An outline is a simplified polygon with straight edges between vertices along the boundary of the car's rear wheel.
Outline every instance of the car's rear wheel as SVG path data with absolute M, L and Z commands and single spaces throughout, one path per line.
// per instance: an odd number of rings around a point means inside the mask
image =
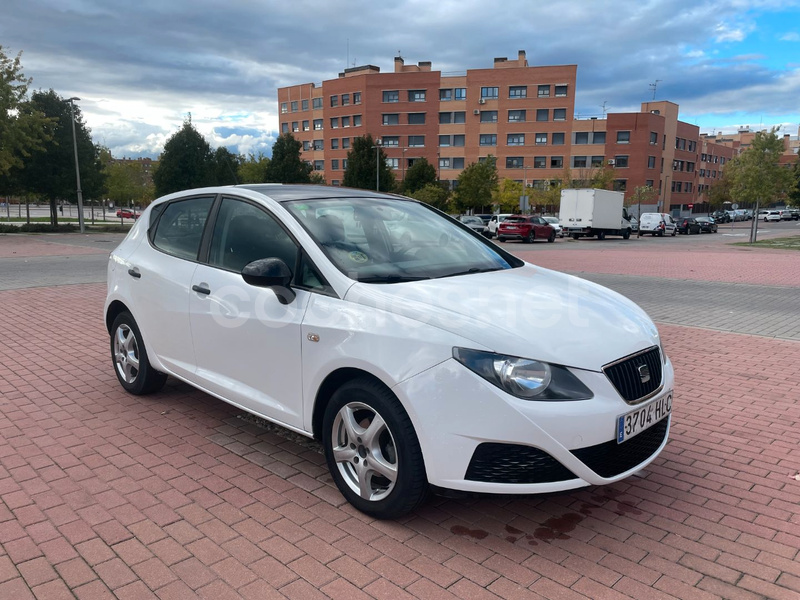
M 423 502 L 428 492 L 428 484 L 420 445 L 409 417 L 393 393 L 381 383 L 369 378 L 359 378 L 347 382 L 335 392 L 326 408 L 323 421 L 323 445 L 328 466 L 335 483 L 346 499 L 361 511 L 377 518 L 396 518 L 412 511 Z
M 623 234 L 623 239 L 627 240 L 629 239 L 631 235 L 631 230 L 627 228 Z
M 571 235 L 573 240 L 578 240 L 580 239 L 580 235 L 576 233 Z
M 604 240 L 605 238 L 605 232 L 602 232 L 597 234 L 597 239 L 600 240 Z
M 123 388 L 130 393 L 136 395 L 142 395 L 152 393 L 161 389 L 166 381 L 167 375 L 157 371 L 150 365 L 140 331 L 132 315 L 128 312 L 122 312 L 115 318 L 111 331 L 111 353 L 116 375 Z
M 551 233 L 547 240 L 550 243 L 554 242 L 555 240 L 556 235 L 555 232 L 551 232 Z

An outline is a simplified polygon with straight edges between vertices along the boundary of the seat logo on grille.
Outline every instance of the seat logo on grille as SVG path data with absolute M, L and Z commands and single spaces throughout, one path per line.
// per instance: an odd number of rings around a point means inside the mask
M 641 364 L 638 368 L 640 379 L 642 384 L 649 382 L 651 377 L 649 367 L 645 364 Z

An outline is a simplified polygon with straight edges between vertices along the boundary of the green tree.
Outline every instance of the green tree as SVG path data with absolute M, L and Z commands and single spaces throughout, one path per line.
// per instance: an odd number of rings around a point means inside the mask
M 792 168 L 792 172 L 794 180 L 794 184 L 788 193 L 788 198 L 792 206 L 796 208 L 800 208 L 800 159 L 799 157 Z
M 501 213 L 517 212 L 519 209 L 519 204 L 520 198 L 523 194 L 523 183 L 509 179 L 503 179 L 495 190 L 492 197 L 493 204 L 499 207 Z
M 57 200 L 77 201 L 77 193 L 71 104 L 51 89 L 46 92 L 40 91 L 32 93 L 31 102 L 34 109 L 49 118 L 53 122 L 52 139 L 47 145 L 31 153 L 21 173 L 22 184 L 25 190 L 31 193 L 40 195 L 49 201 L 51 213 L 51 224 L 56 225 L 58 219 Z M 82 190 L 84 199 L 89 201 L 101 199 L 105 184 L 105 177 L 100 159 L 100 147 L 92 142 L 90 131 L 83 121 L 80 108 L 77 104 L 74 108 L 75 128 Z
M 24 160 L 29 157 L 32 151 L 41 151 L 52 136 L 52 121 L 27 100 L 28 87 L 32 80 L 24 77 L 21 64 L 21 52 L 13 60 L 7 56 L 0 44 L 0 180 L 6 177 L 12 169 L 22 169 Z M 9 181 L 0 184 L 8 188 L 14 187 Z
M 111 161 L 106 168 L 107 179 L 106 184 L 107 197 L 118 206 L 129 206 L 133 205 L 146 206 L 155 196 L 154 186 L 147 178 L 143 165 L 138 162 L 123 162 Z
M 614 181 L 616 178 L 616 172 L 614 168 L 609 165 L 604 165 L 603 167 L 596 170 L 592 175 L 590 179 L 590 187 L 598 189 L 612 190 Z
M 404 194 L 410 195 L 430 184 L 435 184 L 437 180 L 437 172 L 433 165 L 428 162 L 426 158 L 422 157 L 414 161 L 411 167 L 407 170 L 402 186 L 402 190 Z
M 192 124 L 190 118 L 185 120 L 181 129 L 171 136 L 167 141 L 157 167 L 153 175 L 153 179 L 157 196 L 162 196 L 174 192 L 209 185 L 214 181 L 209 169 L 212 161 L 212 152 L 209 144 L 196 128 Z
M 271 182 L 288 184 L 309 183 L 312 166 L 301 158 L 302 143 L 294 138 L 290 132 L 280 136 L 273 145 L 272 157 L 267 168 L 267 181 Z
M 259 151 L 258 155 L 251 153 L 247 157 L 240 160 L 238 176 L 240 183 L 262 183 L 267 182 L 267 175 L 270 159 Z
M 347 168 L 344 173 L 343 182 L 344 186 L 362 189 L 375 190 L 378 182 L 380 191 L 389 192 L 395 188 L 395 177 L 385 161 L 387 157 L 382 148 L 376 150 L 374 141 L 371 135 L 367 135 L 353 139 L 352 147 L 347 156 Z M 380 171 L 377 175 L 378 166 Z
M 739 204 L 754 206 L 754 214 L 757 214 L 760 205 L 766 205 L 776 201 L 783 197 L 791 190 L 794 183 L 790 170 L 779 164 L 780 157 L 784 150 L 784 142 L 777 134 L 777 128 L 773 128 L 769 133 L 762 131 L 756 133 L 751 146 L 728 163 L 725 169 L 725 178 L 731 179 L 731 195 Z M 755 242 L 757 238 L 758 219 L 752 219 L 750 242 Z
M 724 203 L 729 203 L 733 202 L 732 189 L 732 179 L 729 177 L 722 177 L 714 182 L 708 189 L 704 191 L 706 201 L 709 206 L 709 212 L 716 210 L 721 209 Z
M 430 205 L 444 212 L 448 212 L 450 203 L 450 196 L 449 191 L 442 186 L 436 183 L 428 183 L 423 187 L 409 194 L 410 197 Z
M 211 185 L 234 185 L 239 183 L 237 175 L 241 160 L 240 156 L 234 154 L 224 147 L 219 147 L 211 154 L 210 161 L 210 167 Z
M 491 204 L 493 194 L 498 185 L 498 175 L 496 165 L 496 157 L 490 155 L 482 162 L 472 163 L 463 170 L 458 178 L 458 184 L 454 196 L 456 207 L 461 211 L 474 208 L 482 211 Z

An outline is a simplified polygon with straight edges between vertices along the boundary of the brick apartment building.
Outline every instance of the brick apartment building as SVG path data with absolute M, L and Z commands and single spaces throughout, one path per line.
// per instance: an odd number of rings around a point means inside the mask
M 610 164 L 615 169 L 615 187 L 630 198 L 636 187 L 650 185 L 657 191 L 656 203 L 645 210 L 680 211 L 705 211 L 702 194 L 721 177 L 725 165 L 739 150 L 739 146 L 700 134 L 698 127 L 679 120 L 679 105 L 666 101 L 643 102 L 639 112 L 607 114 L 606 118 L 577 119 L 574 115 L 577 65 L 529 66 L 524 51 L 519 51 L 517 59 L 495 58 L 493 68 L 473 69 L 454 75 L 432 70 L 430 61 L 407 66 L 402 57 L 395 57 L 393 73 L 381 73 L 379 67 L 368 65 L 344 70 L 336 79 L 278 89 L 280 132 L 292 134 L 303 143 L 302 155 L 332 186 L 341 184 L 353 138 L 369 134 L 380 142 L 398 180 L 403 180 L 406 170 L 422 156 L 438 168 L 439 179 L 454 185 L 463 168 L 490 155 L 497 157 L 498 177 L 520 181 L 532 187 L 546 187 L 569 168 L 573 179 L 589 179 L 595 170 Z

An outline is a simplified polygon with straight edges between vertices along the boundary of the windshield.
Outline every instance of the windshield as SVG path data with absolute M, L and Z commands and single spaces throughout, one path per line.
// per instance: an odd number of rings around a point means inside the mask
M 505 269 L 521 266 L 523 262 L 488 242 L 468 228 L 417 202 L 391 198 L 360 198 L 356 197 L 285 202 L 284 206 L 306 229 L 337 268 L 353 280 L 371 283 L 394 283 Z

